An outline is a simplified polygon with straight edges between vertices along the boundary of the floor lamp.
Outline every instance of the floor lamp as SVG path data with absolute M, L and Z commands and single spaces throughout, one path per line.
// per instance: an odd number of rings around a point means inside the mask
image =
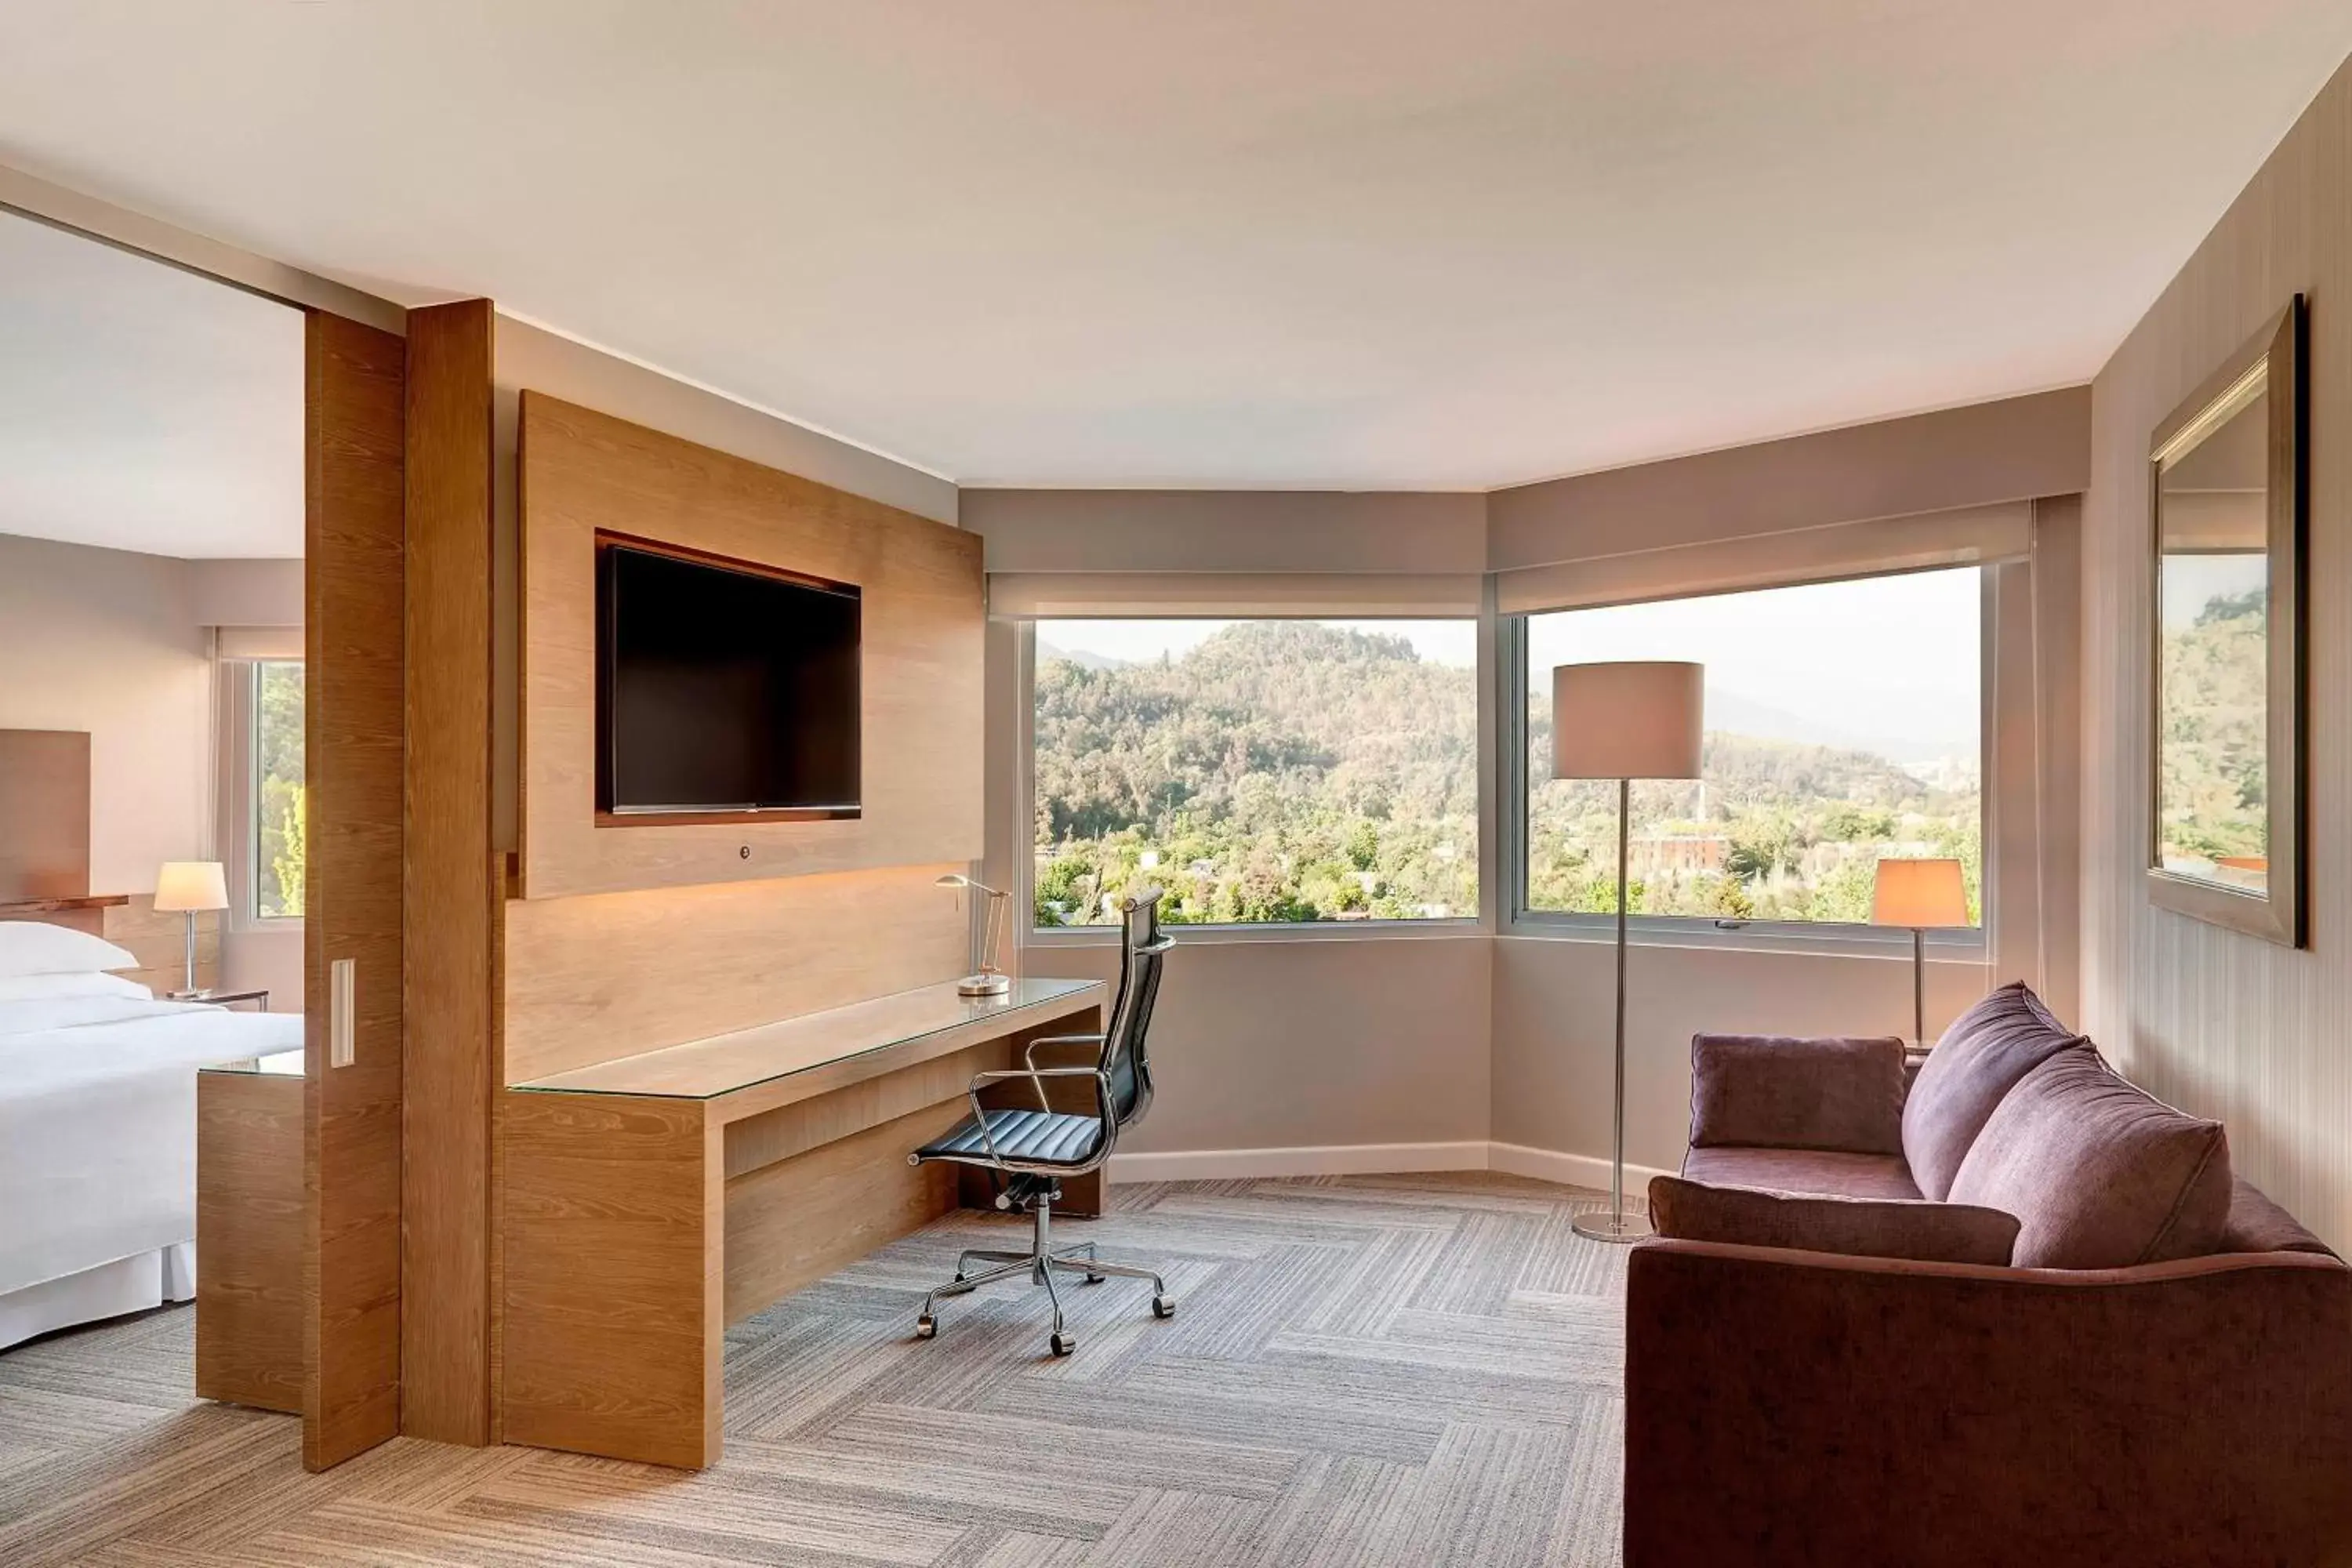
M 1873 924 L 1910 929 L 1913 951 L 1916 1049 L 1927 1050 L 1924 1022 L 1924 930 L 1966 927 L 1969 922 L 1962 862 L 1953 858 L 1885 858 L 1875 863 Z
M 1611 1208 L 1605 1215 L 1581 1215 L 1573 1221 L 1575 1233 L 1603 1242 L 1629 1243 L 1653 1232 L 1645 1216 L 1627 1214 L 1623 1197 L 1626 1057 L 1626 972 L 1630 782 L 1636 778 L 1690 779 L 1699 777 L 1703 723 L 1703 667 L 1694 662 L 1624 661 L 1563 665 L 1552 671 L 1553 778 L 1605 779 L 1618 783 L 1618 834 L 1613 1128 Z

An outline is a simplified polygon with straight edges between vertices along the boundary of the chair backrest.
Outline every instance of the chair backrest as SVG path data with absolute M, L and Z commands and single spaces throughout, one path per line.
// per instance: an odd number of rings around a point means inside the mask
M 1158 928 L 1157 907 L 1162 891 L 1155 888 L 1123 900 L 1122 975 L 1105 1037 L 1100 1068 L 1110 1077 L 1114 1113 L 1120 1128 L 1140 1121 L 1148 1110 L 1153 1092 L 1147 1042 L 1165 953 L 1175 942 Z

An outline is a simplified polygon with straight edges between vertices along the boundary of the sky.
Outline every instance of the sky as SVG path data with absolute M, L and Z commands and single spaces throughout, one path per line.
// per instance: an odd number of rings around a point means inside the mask
M 1706 664 L 1710 706 L 1756 721 L 1769 711 L 1772 738 L 1869 745 L 1887 755 L 1976 752 L 1980 726 L 1981 576 L 1975 567 L 1533 616 L 1528 624 L 1531 671 L 1588 659 L 1687 658 Z M 1056 647 L 1134 663 L 1187 652 L 1229 622 L 1207 619 L 1041 622 L 1039 640 Z M 1463 621 L 1341 621 L 1329 624 L 1406 635 L 1424 659 L 1474 668 L 1475 623 Z

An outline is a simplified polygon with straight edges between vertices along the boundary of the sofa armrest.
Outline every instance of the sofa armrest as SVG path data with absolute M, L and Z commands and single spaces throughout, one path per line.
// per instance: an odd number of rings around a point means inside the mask
M 2343 1469 L 2352 1445 L 2352 1272 L 2334 1258 L 2303 1252 L 2221 1255 L 2123 1269 L 2074 1272 L 1896 1261 L 1693 1242 L 1652 1241 L 1629 1258 L 1624 1517 L 1626 1568 L 1715 1564 L 2336 1562 L 2352 1553 L 2352 1491 Z
M 1894 1037 L 1807 1037 L 1702 1034 L 1692 1038 L 1691 1146 L 1731 1145 L 1816 1149 L 1899 1155 L 1906 1079 L 1903 1041 Z

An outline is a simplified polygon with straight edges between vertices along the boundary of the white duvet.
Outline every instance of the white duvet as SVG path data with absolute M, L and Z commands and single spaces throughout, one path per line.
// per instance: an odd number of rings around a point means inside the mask
M 301 1046 L 302 1018 L 116 995 L 0 1001 L 0 1295 L 194 1237 L 196 1068 Z

